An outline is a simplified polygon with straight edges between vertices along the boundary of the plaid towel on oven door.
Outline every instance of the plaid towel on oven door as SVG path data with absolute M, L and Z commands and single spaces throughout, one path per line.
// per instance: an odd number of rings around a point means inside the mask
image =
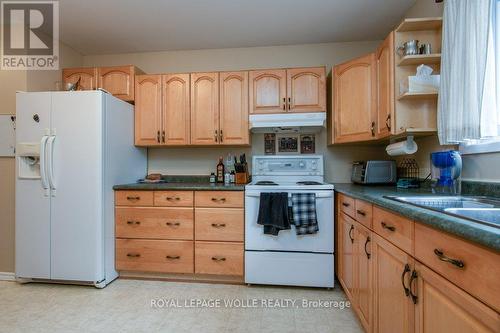
M 314 234 L 319 231 L 317 219 L 316 208 L 316 198 L 314 193 L 292 193 L 292 215 L 293 223 L 296 228 L 296 234 L 299 235 L 310 234 Z

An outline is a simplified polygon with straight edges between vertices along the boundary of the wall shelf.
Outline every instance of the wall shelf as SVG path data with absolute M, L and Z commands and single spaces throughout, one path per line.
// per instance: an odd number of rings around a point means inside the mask
M 419 137 L 423 137 L 432 136 L 437 134 L 437 129 L 435 128 L 407 128 L 396 134 L 390 136 L 391 141 L 392 140 L 397 140 L 402 138 L 406 138 L 408 136 Z
M 411 55 L 407 55 L 399 59 L 398 66 L 414 65 L 427 64 L 440 64 L 441 60 L 441 56 L 440 52 L 435 54 Z
M 433 17 L 429 18 L 408 18 L 402 21 L 402 23 L 397 27 L 395 31 L 398 32 L 420 31 L 431 30 L 438 30 L 442 28 L 442 17 Z
M 405 94 L 399 95 L 397 99 L 400 100 L 406 100 L 425 99 L 434 99 L 438 97 L 438 92 L 406 92 Z

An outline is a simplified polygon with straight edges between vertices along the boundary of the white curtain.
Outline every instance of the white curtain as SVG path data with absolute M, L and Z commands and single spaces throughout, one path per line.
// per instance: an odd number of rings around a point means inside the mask
M 498 136 L 500 114 L 497 106 L 498 83 L 497 62 L 496 57 L 498 53 L 495 45 L 496 32 L 495 13 L 498 0 L 446 0 L 444 5 L 441 74 L 441 81 L 438 105 L 438 136 L 441 144 L 452 144 L 474 140 L 478 140 L 487 137 Z

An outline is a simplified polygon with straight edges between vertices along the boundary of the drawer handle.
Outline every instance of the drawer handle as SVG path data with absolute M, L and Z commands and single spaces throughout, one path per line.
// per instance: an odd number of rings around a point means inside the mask
M 127 221 L 127 224 L 130 225 L 139 225 L 142 223 L 139 221 Z
M 130 201 L 136 201 L 140 200 L 140 196 L 127 196 L 126 199 Z
M 166 225 L 172 227 L 176 227 L 180 226 L 180 223 L 178 222 L 166 222 Z
M 413 295 L 412 289 L 413 281 L 416 281 L 417 277 L 418 279 L 418 274 L 414 269 L 411 274 L 409 285 L 409 293 L 414 304 L 417 304 L 418 300 L 418 296 L 414 294 Z
M 404 289 L 405 295 L 408 297 L 410 295 L 410 291 L 408 287 L 406 287 L 405 280 L 405 278 L 406 274 L 410 272 L 411 270 L 409 265 L 407 263 L 404 268 L 404 270 L 401 277 L 401 281 Z
M 369 258 L 370 260 L 371 255 L 372 254 L 367 251 L 367 246 L 368 244 L 371 240 L 369 236 L 366 239 L 364 246 L 364 250 L 368 260 Z
M 219 262 L 226 261 L 226 258 L 224 257 L 212 257 L 211 259 L 216 262 Z
M 366 212 L 365 212 L 362 210 L 357 210 L 357 213 L 363 216 L 366 216 Z
M 178 201 L 181 199 L 178 197 L 166 197 L 166 200 L 169 201 Z
M 217 198 L 212 198 L 211 200 L 214 202 L 220 202 L 218 201 L 223 202 L 227 201 L 226 200 L 226 198 L 219 198 L 221 199 Z
M 354 239 L 352 235 L 352 231 L 354 230 L 354 225 L 351 225 L 350 229 L 349 230 L 349 237 L 351 241 L 351 243 L 354 243 Z
M 127 257 L 132 258 L 139 258 L 141 255 L 137 253 L 129 253 L 128 252 Z
M 464 268 L 465 266 L 464 262 L 462 260 L 450 258 L 445 255 L 443 251 L 438 249 L 434 249 L 434 252 L 437 257 L 442 261 L 447 262 L 458 267 L 459 268 Z
M 342 201 L 342 205 L 345 207 L 349 207 L 351 205 L 349 203 L 343 202 Z
M 381 222 L 381 224 L 382 228 L 386 229 L 392 232 L 393 232 L 397 229 L 393 226 L 388 225 L 384 222 Z
M 215 228 L 222 228 L 226 226 L 226 224 L 224 223 L 212 223 L 211 226 Z
M 172 260 L 176 260 L 180 259 L 180 256 L 172 256 L 168 255 L 167 254 L 166 259 Z

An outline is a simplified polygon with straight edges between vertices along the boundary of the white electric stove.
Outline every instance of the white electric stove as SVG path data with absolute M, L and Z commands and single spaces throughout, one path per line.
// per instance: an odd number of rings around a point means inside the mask
M 290 285 L 296 286 L 323 287 L 330 288 L 334 286 L 334 198 L 333 185 L 324 183 L 324 168 L 323 155 L 279 155 L 277 156 L 254 156 L 252 162 L 252 174 L 253 182 L 245 186 L 245 283 L 252 284 Z M 287 192 L 290 198 L 292 193 L 314 193 L 316 198 L 316 210 L 319 230 L 316 234 L 302 235 L 297 235 L 294 226 L 289 230 L 281 230 L 277 236 L 264 234 L 262 225 L 257 224 L 261 192 Z

